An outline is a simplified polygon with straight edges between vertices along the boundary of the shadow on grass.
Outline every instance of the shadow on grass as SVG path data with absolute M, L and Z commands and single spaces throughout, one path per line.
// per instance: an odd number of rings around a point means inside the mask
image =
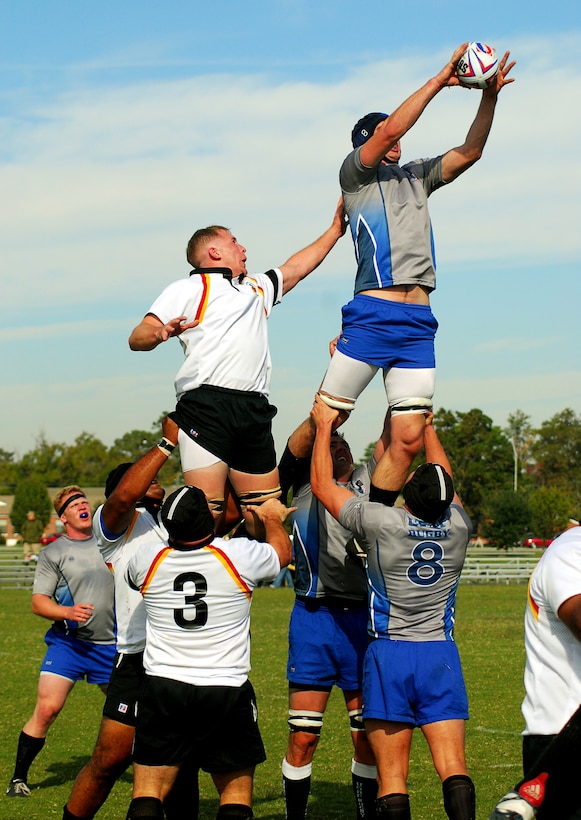
M 70 783 L 71 787 L 78 774 L 88 761 L 90 757 L 86 755 L 70 757 L 63 761 L 54 761 L 44 768 L 51 775 L 45 776 L 43 780 L 35 780 L 34 773 L 34 769 L 31 770 L 31 776 L 29 779 L 29 785 L 31 789 L 43 789 L 60 786 Z M 129 769 L 117 780 L 133 783 L 132 771 L 133 770 Z
M 311 793 L 309 798 L 307 815 L 310 820 L 335 820 L 339 818 L 356 817 L 354 795 L 350 786 L 333 782 L 317 780 L 313 781 Z M 254 808 L 255 816 L 261 820 L 284 820 L 285 816 L 284 800 L 280 790 L 274 789 L 267 797 L 254 797 Z

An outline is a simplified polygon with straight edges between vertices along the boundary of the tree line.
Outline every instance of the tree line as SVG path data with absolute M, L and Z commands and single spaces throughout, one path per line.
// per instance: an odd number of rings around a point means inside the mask
M 434 424 L 451 461 L 456 488 L 474 524 L 474 530 L 498 547 L 511 547 L 529 532 L 546 539 L 563 530 L 569 518 L 579 519 L 581 512 L 581 416 L 568 407 L 533 429 L 528 415 L 518 410 L 508 416 L 506 428 L 496 425 L 479 408 L 464 412 L 441 409 L 435 415 Z M 71 444 L 49 442 L 43 434 L 39 436 L 33 449 L 19 458 L 13 453 L 0 449 L 0 494 L 16 496 L 11 519 L 18 530 L 28 510 L 33 508 L 46 524 L 51 510 L 45 488 L 77 484 L 83 487 L 103 486 L 109 471 L 119 463 L 135 461 L 159 440 L 163 413 L 152 425 L 151 430 L 133 430 L 116 439 L 109 448 L 92 434 L 84 432 Z M 181 470 L 177 449 L 160 472 L 160 482 L 168 488 L 181 482 Z M 375 443 L 368 446 L 360 461 L 368 459 Z

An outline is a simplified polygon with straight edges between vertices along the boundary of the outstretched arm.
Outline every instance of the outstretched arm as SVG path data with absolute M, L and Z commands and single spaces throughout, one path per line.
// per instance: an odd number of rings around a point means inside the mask
M 316 427 L 316 435 L 313 450 L 311 466 L 311 486 L 314 494 L 330 513 L 337 518 L 344 503 L 352 497 L 352 493 L 344 487 L 337 485 L 333 479 L 333 466 L 330 451 L 330 441 L 334 423 L 338 415 L 338 410 L 329 407 L 317 394 L 311 413 L 311 417 Z
M 339 202 L 330 228 L 314 242 L 289 258 L 280 268 L 283 278 L 283 295 L 290 291 L 299 282 L 319 266 L 337 242 L 345 233 L 347 225 L 342 198 Z
M 129 526 L 134 515 L 136 504 L 147 492 L 153 480 L 167 459 L 171 451 L 165 450 L 156 444 L 126 472 L 117 486 L 106 501 L 101 512 L 102 521 L 108 531 L 116 535 L 123 533 Z M 162 423 L 162 434 L 171 446 L 176 446 L 178 438 L 178 426 L 171 418 L 165 417 Z
M 498 72 L 493 83 L 482 92 L 482 98 L 475 118 L 469 130 L 463 145 L 450 150 L 442 157 L 442 174 L 445 182 L 449 182 L 455 179 L 477 161 L 481 156 L 492 125 L 498 94 L 504 85 L 514 82 L 514 78 L 508 76 L 516 61 L 507 62 L 511 53 L 507 51 L 504 55 L 500 63 Z
M 451 465 L 447 455 L 438 437 L 433 424 L 433 414 L 429 414 L 426 418 L 426 425 L 424 435 L 425 458 L 427 463 L 440 464 L 453 479 L 453 474 Z M 453 501 L 457 504 L 462 506 L 461 500 L 455 491 Z
M 176 317 L 165 324 L 157 317 L 152 314 L 147 314 L 143 319 L 139 325 L 134 328 L 129 338 L 129 345 L 132 351 L 149 351 L 154 349 L 161 343 L 167 341 L 170 337 L 178 336 L 186 330 L 194 327 L 199 324 L 199 320 L 195 320 L 191 322 L 187 322 L 187 316 L 182 316 Z
M 294 494 L 298 488 L 309 481 L 310 463 L 315 438 L 316 430 L 314 423 L 308 416 L 291 435 L 288 441 L 279 463 L 279 478 L 282 491 L 282 498 L 286 499 L 291 486 Z M 339 412 L 333 424 L 333 432 L 349 417 L 349 412 L 344 410 Z
M 458 62 L 465 51 L 468 43 L 463 43 L 454 52 L 449 61 L 436 76 L 431 79 L 407 99 L 384 121 L 378 125 L 373 136 L 362 146 L 360 155 L 361 161 L 367 167 L 375 167 L 417 121 L 431 100 L 445 87 L 459 84 L 456 72 Z

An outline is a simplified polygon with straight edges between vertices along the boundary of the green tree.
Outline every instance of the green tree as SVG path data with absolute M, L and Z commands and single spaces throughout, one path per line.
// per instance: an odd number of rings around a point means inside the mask
M 525 496 L 512 490 L 503 490 L 495 492 L 487 498 L 486 507 L 487 516 L 482 528 L 484 536 L 489 539 L 490 545 L 498 549 L 507 549 L 517 545 L 519 541 L 531 529 L 531 511 L 527 500 Z
M 158 419 L 153 423 L 150 431 L 138 430 L 132 430 L 114 441 L 109 454 L 112 467 L 124 462 L 135 462 L 151 448 L 161 440 L 162 422 L 167 413 L 162 413 Z M 161 484 L 167 488 L 179 485 L 182 481 L 182 474 L 178 447 L 159 471 L 158 478 Z
M 45 527 L 49 520 L 51 512 L 51 503 L 47 492 L 47 488 L 43 481 L 36 477 L 30 477 L 20 481 L 16 487 L 11 515 L 11 520 L 16 530 L 20 530 L 29 510 L 34 510 L 37 518 Z
M 467 412 L 458 412 L 442 409 L 435 414 L 434 422 L 441 442 L 448 456 L 453 471 L 455 486 L 477 531 L 485 516 L 484 506 L 487 498 L 492 492 L 511 488 L 513 483 L 513 458 L 512 447 L 500 427 L 494 425 L 491 419 L 478 409 L 472 409 Z
M 23 456 L 18 466 L 18 481 L 40 475 L 47 487 L 61 486 L 63 471 L 63 457 L 67 448 L 64 443 L 49 443 L 42 432 L 36 440 L 36 447 Z
M 529 503 L 532 515 L 532 524 L 534 532 L 538 537 L 547 538 L 553 537 L 563 531 L 574 507 L 574 495 L 563 488 L 555 487 L 541 487 L 530 494 Z
M 77 484 L 82 487 L 89 486 L 99 486 L 103 485 L 112 466 L 109 450 L 97 437 L 84 431 L 75 440 L 73 445 L 65 449 L 61 464 L 62 470 L 58 486 L 65 486 L 71 484 Z
M 9 452 L 0 448 L 0 492 L 3 494 L 9 494 L 13 493 L 17 481 L 18 467 L 14 460 L 14 452 Z
M 477 408 L 464 413 L 441 409 L 435 414 L 434 423 L 443 446 L 449 458 L 453 470 L 455 486 L 476 530 L 485 516 L 484 507 L 487 498 L 493 491 L 512 488 L 513 476 L 513 459 L 512 446 L 500 427 L 493 424 L 491 419 Z M 412 465 L 412 470 L 426 458 L 422 450 Z M 375 442 L 368 445 L 364 454 L 364 461 L 372 454 Z
M 114 466 L 123 462 L 135 462 L 157 443 L 160 439 L 161 433 L 149 432 L 137 429 L 124 434 L 122 437 L 115 439 L 109 453 Z
M 509 414 L 507 421 L 507 426 L 503 431 L 510 442 L 513 450 L 514 464 L 514 491 L 517 492 L 523 471 L 523 466 L 530 460 L 534 438 L 534 432 L 530 422 L 530 417 L 520 410 L 517 410 L 513 413 Z
M 537 437 L 533 449 L 533 454 L 537 462 L 536 475 L 537 481 L 540 486 L 549 486 L 565 488 L 574 495 L 574 501 L 575 507 L 581 506 L 581 472 L 579 468 L 581 461 L 581 415 L 576 414 L 572 409 L 567 408 L 543 423 L 537 431 Z

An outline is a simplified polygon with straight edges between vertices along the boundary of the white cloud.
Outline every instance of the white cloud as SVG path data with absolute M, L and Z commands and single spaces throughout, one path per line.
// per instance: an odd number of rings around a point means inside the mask
M 439 54 L 369 63 L 334 83 L 288 82 L 272 85 L 262 76 L 215 75 L 111 89 L 99 87 L 68 93 L 4 123 L 0 137 L 10 159 L 0 170 L 5 210 L 0 229 L 4 255 L 3 268 L 20 271 L 27 287 L 49 271 L 57 277 L 52 283 L 52 298 L 68 299 L 68 283 L 75 280 L 82 265 L 84 299 L 93 299 L 114 283 L 122 299 L 132 293 L 136 267 L 146 276 L 159 276 L 161 258 L 179 260 L 190 230 L 224 214 L 251 248 L 260 247 L 261 260 L 277 258 L 286 237 L 291 236 L 289 252 L 325 226 L 336 191 L 338 164 L 348 148 L 348 134 L 355 116 L 367 109 L 394 105 L 422 82 L 449 54 L 443 48 Z M 581 137 L 578 107 L 568 104 L 576 95 L 580 78 L 569 38 L 514 44 L 516 82 L 502 91 L 492 132 L 482 164 L 431 200 L 439 253 L 449 260 L 525 257 L 532 260 L 574 257 L 579 252 L 579 233 L 573 225 L 581 179 L 577 147 Z M 404 141 L 404 158 L 432 154 L 462 140 L 477 107 L 478 93 L 452 89 L 441 93 Z M 14 283 L 4 295 L 5 305 L 22 298 L 22 290 Z M 83 298 L 75 284 L 70 294 L 75 301 Z M 539 73 L 537 54 L 548 64 Z

